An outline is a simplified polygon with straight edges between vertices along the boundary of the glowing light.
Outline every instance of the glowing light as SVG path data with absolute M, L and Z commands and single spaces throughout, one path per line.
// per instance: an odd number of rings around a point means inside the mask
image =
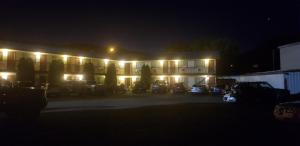
M 122 77 L 119 77 L 121 83 L 123 83 L 125 81 L 125 77 L 121 76 Z
M 67 79 L 69 75 L 65 74 L 64 73 L 63 79 L 66 80 L 67 80 Z
M 132 81 L 135 82 L 137 78 L 136 76 L 132 76 Z
M 114 53 L 115 52 L 115 48 L 114 47 L 110 47 L 112 48 L 109 48 L 109 53 Z
M 39 52 L 36 52 L 34 53 L 36 57 L 36 62 L 40 62 L 41 54 L 43 53 Z
M 67 55 L 63 55 L 63 59 L 64 63 L 66 63 L 68 59 L 69 56 Z
M 132 61 L 132 66 L 135 67 L 136 67 L 136 62 L 138 61 Z
M 82 66 L 83 62 L 84 57 L 80 56 L 79 58 L 80 66 L 81 64 Z
M 105 66 L 106 65 L 109 63 L 109 59 L 104 59 Z
M 204 59 L 205 66 L 208 66 L 209 62 L 210 59 Z
M 161 66 L 163 66 L 164 62 L 164 60 L 161 60 L 159 61 Z
M 79 74 L 81 75 L 76 75 L 78 80 L 81 81 L 83 80 L 83 75 Z
M 180 76 L 178 75 L 173 77 L 176 79 L 175 80 L 176 83 L 180 82 L 179 81 Z
M 178 66 L 179 60 L 173 60 L 175 61 L 175 65 Z
M 8 78 L 8 73 L 1 73 L 1 78 L 5 80 L 9 79 Z
M 8 55 L 9 49 L 2 49 L 3 57 L 7 57 Z
M 209 76 L 205 75 L 204 77 L 205 79 L 206 84 L 209 80 Z
M 165 76 L 160 76 L 160 78 L 159 76 L 160 80 L 164 80 Z
M 125 61 L 119 61 L 119 64 L 122 69 L 125 65 Z

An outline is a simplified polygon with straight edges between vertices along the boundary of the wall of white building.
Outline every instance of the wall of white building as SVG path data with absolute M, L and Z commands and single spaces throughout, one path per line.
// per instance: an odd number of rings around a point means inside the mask
M 294 43 L 296 44 L 291 44 L 279 47 L 280 49 L 280 62 L 281 70 L 293 70 L 300 69 L 300 43 Z

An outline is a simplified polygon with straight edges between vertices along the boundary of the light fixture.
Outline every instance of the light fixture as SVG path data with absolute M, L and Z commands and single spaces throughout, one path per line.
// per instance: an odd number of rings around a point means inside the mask
M 40 62 L 41 54 L 43 53 L 39 52 L 36 52 L 34 53 L 36 58 L 36 62 Z
M 84 80 L 83 79 L 83 75 L 82 74 L 78 74 L 80 75 L 77 75 L 77 79 L 80 81 Z
M 174 76 L 176 84 L 177 83 L 179 82 L 179 77 L 181 76 L 177 75 L 175 76 Z
M 137 78 L 137 76 L 132 76 L 132 81 L 135 82 Z
M 64 63 L 66 63 L 68 59 L 69 56 L 67 55 L 63 55 L 63 59 Z
M 164 76 L 160 76 L 160 78 L 159 76 L 160 80 L 164 80 Z
M 1 78 L 5 80 L 9 79 L 8 78 L 8 73 L 4 72 L 2 73 L 1 74 Z
M 67 80 L 68 76 L 68 74 L 64 74 L 63 79 L 66 80 Z
M 159 61 L 161 66 L 163 66 L 164 62 L 164 60 L 161 60 Z
M 106 65 L 109 63 L 109 59 L 104 59 L 105 66 Z
M 80 66 L 81 64 L 82 66 L 83 62 L 84 57 L 80 56 L 79 58 Z
M 175 65 L 178 66 L 179 60 L 173 60 L 175 61 Z
M 3 50 L 2 48 L 3 57 L 7 57 L 8 55 L 9 49 L 4 48 Z
M 122 69 L 125 65 L 125 61 L 121 60 L 123 61 L 119 61 L 119 64 Z
M 204 59 L 205 66 L 208 66 L 209 62 L 210 59 Z

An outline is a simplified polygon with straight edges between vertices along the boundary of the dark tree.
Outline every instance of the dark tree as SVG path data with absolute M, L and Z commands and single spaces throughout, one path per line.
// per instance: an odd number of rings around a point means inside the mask
M 116 89 L 117 85 L 117 81 L 116 68 L 114 63 L 110 63 L 107 68 L 107 69 L 105 77 L 105 82 L 104 84 L 108 91 L 108 92 L 112 92 L 111 93 Z
M 151 82 L 151 74 L 150 67 L 147 65 L 143 65 L 141 71 L 141 82 L 147 89 L 150 88 Z
M 94 72 L 95 72 L 94 69 L 94 65 L 91 63 L 85 63 L 84 66 L 83 71 L 86 81 L 90 82 L 94 82 L 95 81 Z
M 17 67 L 17 71 L 16 75 L 17 77 L 17 81 L 27 81 L 34 82 L 35 80 L 35 73 L 33 60 L 30 58 L 21 58 L 19 61 L 19 63 Z
M 56 86 L 61 84 L 64 72 L 64 65 L 62 60 L 53 60 L 50 65 L 49 72 L 49 82 L 51 86 Z

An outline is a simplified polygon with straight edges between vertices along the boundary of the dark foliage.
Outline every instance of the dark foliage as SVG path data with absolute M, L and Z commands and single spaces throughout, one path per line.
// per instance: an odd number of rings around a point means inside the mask
M 91 82 L 95 81 L 94 72 L 95 72 L 94 69 L 94 65 L 91 63 L 85 63 L 84 66 L 83 71 L 85 79 L 89 82 Z
M 114 63 L 110 63 L 107 68 L 106 74 L 105 77 L 105 82 L 104 84 L 107 90 L 107 92 L 113 93 L 117 86 L 117 81 L 116 68 Z
M 49 82 L 51 86 L 53 86 L 60 85 L 62 81 L 64 70 L 64 65 L 62 60 L 53 60 L 50 65 L 49 74 Z
M 17 71 L 16 75 L 17 77 L 17 81 L 27 82 L 30 81 L 28 82 L 33 82 L 35 81 L 35 77 L 34 64 L 32 59 L 30 58 L 21 58 L 19 61 L 19 63 L 17 67 Z
M 146 87 L 146 89 L 149 89 L 151 84 L 151 79 L 152 81 L 151 77 L 151 73 L 150 68 L 148 65 L 143 65 L 141 71 L 141 81 L 142 85 Z

